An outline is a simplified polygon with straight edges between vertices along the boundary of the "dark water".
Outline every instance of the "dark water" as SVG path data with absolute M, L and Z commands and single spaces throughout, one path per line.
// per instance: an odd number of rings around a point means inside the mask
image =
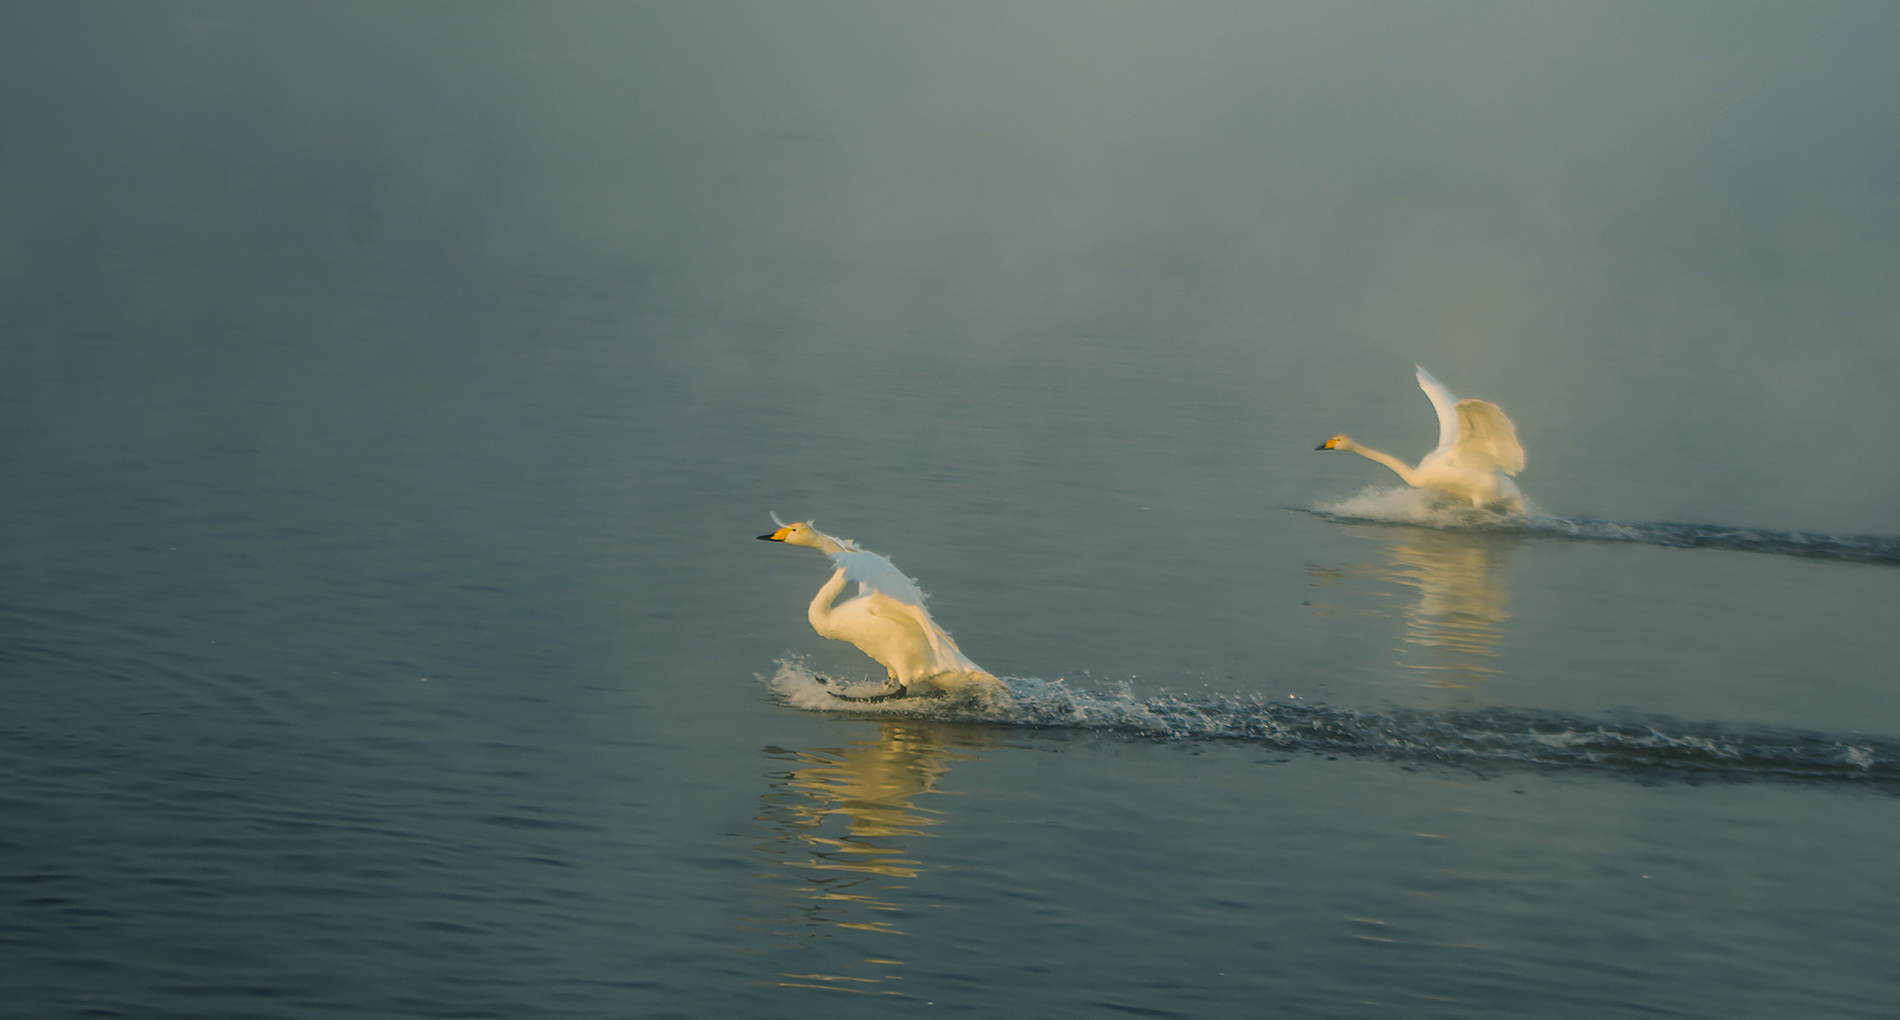
M 1893 621 L 1900 604 L 1895 148 L 1897 18 L 1881 6 L 1686 4 L 1657 9 L 805 5 L 18 3 L 0 25 L 0 675 L 0 1014 L 40 1018 L 831 1016 L 1890 1017 L 1897 995 L 1900 702 Z M 877 666 L 804 621 L 827 564 L 813 551 L 753 542 L 774 511 L 858 540 L 918 579 L 965 652 L 1011 686 L 1010 706 L 838 705 L 812 679 L 873 680 Z M 1528 450 L 1528 517 L 1475 517 L 1430 506 L 1370 461 L 1311 452 L 1340 430 L 1411 458 L 1436 434 L 1413 364 L 1511 413 Z
M 1626 542 L 1667 547 L 1757 552 L 1811 559 L 1900 566 L 1900 537 L 1875 535 L 1838 535 L 1756 529 L 1721 525 L 1674 522 L 1621 522 L 1553 517 L 1544 515 L 1498 516 L 1479 511 L 1438 515 L 1441 519 L 1361 517 L 1332 510 L 1306 510 L 1324 519 L 1342 522 L 1454 528 L 1466 531 L 1611 542 Z
M 1326 755 L 1343 754 L 1463 767 L 1490 776 L 1499 767 L 1560 770 L 1599 770 L 1647 783 L 1675 780 L 1804 780 L 1861 783 L 1885 790 L 1900 777 L 1900 742 L 1863 736 L 1840 737 L 1814 733 L 1735 730 L 1661 717 L 1641 719 L 1597 719 L 1512 709 L 1371 712 L 1276 702 L 1264 698 L 1082 695 L 1066 686 L 1018 682 L 1014 686 L 1015 703 L 1005 708 L 932 702 L 915 698 L 876 711 L 900 716 L 1106 733 L 1151 741 L 1214 740 Z M 789 662 L 776 678 L 787 702 L 804 707 L 863 713 L 872 709 L 828 700 L 822 684 L 800 665 Z

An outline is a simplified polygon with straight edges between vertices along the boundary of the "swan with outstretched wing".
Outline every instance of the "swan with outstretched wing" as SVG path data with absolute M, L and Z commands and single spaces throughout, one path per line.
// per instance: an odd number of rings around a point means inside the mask
M 827 638 L 848 641 L 886 668 L 888 677 L 884 690 L 865 695 L 832 693 L 849 701 L 880 701 L 909 696 L 977 691 L 992 699 L 1005 690 L 999 680 L 964 656 L 948 633 L 936 624 L 925 607 L 925 594 L 884 556 L 860 548 L 856 543 L 820 532 L 808 522 L 785 523 L 773 515 L 777 530 L 758 539 L 817 548 L 832 560 L 836 569 L 808 606 L 808 619 L 817 633 Z M 836 601 L 848 582 L 858 583 L 858 593 L 842 602 Z
M 1518 513 L 1524 509 L 1523 495 L 1511 478 L 1525 467 L 1525 455 L 1513 423 L 1496 403 L 1473 399 L 1460 400 L 1421 367 L 1417 367 L 1417 382 L 1433 404 L 1439 419 L 1439 445 L 1414 467 L 1387 453 L 1362 446 L 1344 434 L 1335 436 L 1316 447 L 1320 450 L 1349 450 L 1385 465 L 1414 487 L 1436 490 L 1478 507 L 1495 506 Z

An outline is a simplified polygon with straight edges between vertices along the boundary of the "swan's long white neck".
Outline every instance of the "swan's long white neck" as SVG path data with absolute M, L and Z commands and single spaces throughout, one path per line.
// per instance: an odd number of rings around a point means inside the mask
M 804 545 L 815 548 L 828 556 L 843 551 L 853 551 L 856 545 L 848 540 L 841 541 L 807 526 L 803 532 L 795 533 L 785 540 L 790 544 Z
M 830 637 L 834 635 L 829 624 L 834 602 L 846 584 L 845 570 L 840 566 L 817 593 L 808 608 L 808 621 L 821 636 Z
M 822 533 L 815 533 L 818 540 L 813 546 L 828 556 L 846 550 L 847 546 Z
M 1365 447 L 1354 442 L 1349 441 L 1340 445 L 1346 449 L 1366 457 L 1384 465 L 1396 472 L 1408 485 L 1419 486 L 1414 468 L 1391 454 Z

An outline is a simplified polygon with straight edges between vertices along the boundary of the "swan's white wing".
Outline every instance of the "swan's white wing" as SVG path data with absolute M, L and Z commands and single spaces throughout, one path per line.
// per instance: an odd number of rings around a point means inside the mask
M 930 647 L 933 667 L 937 672 L 966 671 L 984 672 L 964 656 L 951 637 L 934 623 L 927 610 L 920 605 L 905 603 L 892 598 L 880 597 L 881 593 L 872 595 L 864 603 L 871 614 L 920 630 Z
M 829 554 L 833 562 L 845 571 L 846 579 L 860 583 L 860 593 L 878 592 L 897 602 L 922 608 L 926 597 L 916 584 L 882 555 L 848 546 L 843 550 Z
M 1526 460 L 1524 451 L 1517 437 L 1514 425 L 1497 404 L 1485 400 L 1467 399 L 1456 403 L 1456 411 L 1460 424 L 1459 438 L 1452 457 L 1453 461 L 1463 466 L 1485 471 L 1499 470 L 1514 476 L 1524 468 Z
M 924 605 L 926 597 L 917 584 L 881 555 L 858 548 L 847 540 L 834 540 L 847 547 L 829 555 L 833 562 L 844 570 L 846 578 L 859 583 L 861 596 L 866 596 L 864 606 L 871 614 L 920 630 L 931 650 L 933 664 L 939 672 L 962 671 L 984 672 L 981 668 L 966 658 L 948 634 L 935 624 Z
M 1438 445 L 1431 455 L 1447 454 L 1459 440 L 1460 417 L 1457 411 L 1458 401 L 1452 393 L 1420 366 L 1416 366 L 1418 384 L 1431 401 L 1438 416 L 1440 429 Z

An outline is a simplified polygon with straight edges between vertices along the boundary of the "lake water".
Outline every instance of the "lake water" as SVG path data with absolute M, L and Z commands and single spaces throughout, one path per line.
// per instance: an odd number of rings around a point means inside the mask
M 0 1000 L 18 1017 L 1253 1017 L 1891 1017 L 1900 989 L 1892 921 L 1900 912 L 1900 462 L 1900 204 L 1898 16 L 1883 6 L 1720 3 L 1545 8 L 1390 5 L 13 4 L 0 27 L 0 473 Z M 1009 683 L 1008 708 L 830 702 L 813 679 L 875 680 L 879 667 L 804 619 L 830 565 L 813 550 L 758 543 L 774 512 L 857 540 L 917 578 L 967 655 Z M 1437 434 L 1413 364 L 1510 412 L 1528 451 L 1523 518 L 1428 509 L 1376 463 L 1312 447 L 1337 432 L 1416 458 Z

